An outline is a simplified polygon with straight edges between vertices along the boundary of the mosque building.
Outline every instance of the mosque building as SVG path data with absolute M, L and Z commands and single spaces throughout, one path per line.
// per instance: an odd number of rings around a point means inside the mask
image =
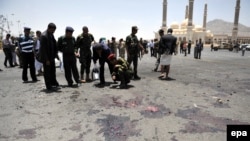
M 207 19 L 207 4 L 204 5 L 203 25 L 195 25 L 193 22 L 193 10 L 194 0 L 189 0 L 189 5 L 186 6 L 185 14 L 185 18 L 180 24 L 176 21 L 172 22 L 169 28 L 173 28 L 173 35 L 177 37 L 178 41 L 187 41 L 191 40 L 193 43 L 197 40 L 202 39 L 203 42 L 208 43 L 215 42 L 213 43 L 224 42 L 231 42 L 235 41 L 242 42 L 250 42 L 250 36 L 245 37 L 247 36 L 238 35 L 238 26 L 239 16 L 240 4 L 240 0 L 237 0 L 236 2 L 234 26 L 231 35 L 225 34 L 220 34 L 214 35 L 216 34 L 211 33 L 211 31 L 206 29 Z M 167 0 L 163 0 L 163 18 L 161 30 L 162 28 L 166 34 L 167 32 Z M 159 34 L 155 31 L 155 38 L 159 38 Z

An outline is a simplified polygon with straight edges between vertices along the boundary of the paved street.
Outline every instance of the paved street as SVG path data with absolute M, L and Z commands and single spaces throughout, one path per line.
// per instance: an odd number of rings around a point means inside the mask
M 13 68 L 5 68 L 3 64 L 4 54 L 0 50 L 0 67 L 3 71 L 0 74 L 0 141 L 24 141 L 28 140 L 35 141 L 226 141 L 226 124 L 250 124 L 250 51 L 246 51 L 245 56 L 241 56 L 241 52 L 237 53 L 226 50 L 220 50 L 216 52 L 211 52 L 209 46 L 203 50 L 201 60 L 197 60 L 193 58 L 193 49 L 192 54 L 185 57 L 182 53 L 173 57 L 169 76 L 177 80 L 169 81 L 158 80 L 160 72 L 152 72 L 156 59 L 148 54 L 144 55 L 139 64 L 139 75 L 143 78 L 138 81 L 131 81 L 129 89 L 123 90 L 115 89 L 109 74 L 108 68 L 106 63 L 105 76 L 108 83 L 104 88 L 98 88 L 93 85 L 99 82 L 84 83 L 79 88 L 72 88 L 66 87 L 67 83 L 64 76 L 64 72 L 57 68 L 57 78 L 62 88 L 58 92 L 50 93 L 46 93 L 43 77 L 38 77 L 39 81 L 36 83 L 22 83 L 21 76 L 22 70 L 17 67 Z

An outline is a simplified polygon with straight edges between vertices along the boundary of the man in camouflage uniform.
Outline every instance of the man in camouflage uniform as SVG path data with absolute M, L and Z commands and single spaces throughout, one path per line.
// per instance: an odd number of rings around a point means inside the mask
M 142 54 L 144 54 L 144 49 L 142 45 L 140 44 L 138 39 L 136 35 L 136 34 L 138 30 L 137 26 L 132 26 L 132 33 L 126 37 L 126 44 L 127 56 L 127 60 L 130 66 L 133 60 L 134 75 L 134 79 L 136 80 L 140 80 L 140 78 L 137 74 L 138 58 L 138 54 L 140 53 L 140 49 L 142 50 Z
M 122 89 L 127 88 L 127 84 L 129 83 L 131 78 L 133 74 L 132 70 L 129 66 L 129 64 L 125 59 L 121 58 L 116 59 L 116 58 L 115 54 L 110 54 L 108 57 L 108 59 L 114 67 L 112 74 L 112 79 L 115 81 L 121 81 L 120 85 L 116 88 L 118 88 Z
M 91 57 L 92 53 L 91 52 L 91 44 L 94 40 L 94 38 L 92 34 L 88 33 L 88 27 L 84 26 L 82 29 L 83 31 L 84 32 L 77 37 L 77 38 L 75 51 L 78 52 L 79 47 L 80 49 L 80 54 L 77 54 L 77 56 L 80 56 L 81 69 L 80 74 L 81 72 L 81 82 L 90 81 L 91 81 L 89 74 L 90 73 Z M 86 71 L 86 79 L 84 79 L 84 71 Z

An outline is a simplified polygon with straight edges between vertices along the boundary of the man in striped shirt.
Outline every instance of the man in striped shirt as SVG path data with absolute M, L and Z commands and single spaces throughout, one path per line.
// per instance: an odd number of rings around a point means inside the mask
M 35 74 L 35 70 L 34 61 L 35 63 L 34 57 L 34 53 L 33 46 L 34 42 L 32 38 L 29 34 L 30 34 L 30 28 L 28 27 L 24 27 L 24 37 L 19 38 L 19 49 L 20 49 L 23 61 L 23 66 L 22 79 L 24 82 L 28 82 L 27 70 L 29 66 L 30 70 L 30 74 L 33 82 L 36 82 L 37 80 L 37 78 Z

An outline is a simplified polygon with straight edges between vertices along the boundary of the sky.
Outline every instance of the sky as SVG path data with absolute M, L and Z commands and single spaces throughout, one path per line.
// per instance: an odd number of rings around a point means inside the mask
M 64 35 L 66 26 L 72 26 L 75 30 L 73 34 L 76 37 L 82 33 L 82 27 L 86 25 L 89 29 L 89 32 L 92 33 L 97 42 L 101 37 L 107 37 L 105 38 L 110 39 L 115 36 L 117 40 L 124 38 L 131 33 L 131 26 L 137 25 L 139 29 L 137 35 L 139 38 L 148 39 L 154 39 L 154 32 L 160 30 L 162 23 L 162 14 L 163 0 L 0 0 L 0 14 L 7 18 L 10 23 L 11 34 L 16 36 L 23 31 L 23 26 L 31 27 L 32 31 L 40 30 L 42 32 L 46 30 L 48 23 L 52 22 L 56 24 L 57 28 L 54 35 L 57 39 L 60 35 Z M 203 25 L 204 6 L 206 2 L 208 6 L 207 21 L 210 21 L 216 19 L 221 19 L 225 21 L 232 22 L 234 21 L 234 13 L 236 4 L 236 0 L 194 0 L 193 22 L 194 24 Z M 168 28 L 173 22 L 181 23 L 185 17 L 185 9 L 188 4 L 189 0 L 167 0 L 167 24 Z M 250 0 L 241 0 L 241 4 L 239 22 L 244 25 L 250 27 L 250 19 L 249 12 Z

